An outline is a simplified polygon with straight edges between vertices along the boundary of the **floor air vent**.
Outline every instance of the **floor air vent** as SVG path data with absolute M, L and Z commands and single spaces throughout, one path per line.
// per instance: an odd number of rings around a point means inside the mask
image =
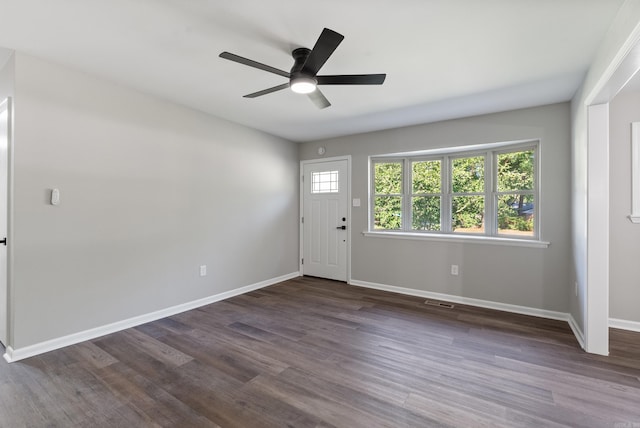
M 453 309 L 454 307 L 454 305 L 450 303 L 443 302 L 437 301 L 426 300 L 424 303 L 428 305 L 446 308 L 449 309 Z

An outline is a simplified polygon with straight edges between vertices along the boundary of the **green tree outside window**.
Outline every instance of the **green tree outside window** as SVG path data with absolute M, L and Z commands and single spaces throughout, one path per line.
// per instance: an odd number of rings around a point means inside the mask
M 374 228 L 386 230 L 398 230 L 402 228 L 402 204 L 403 182 L 403 162 L 376 162 L 374 165 L 374 176 L 375 180 L 374 185 L 375 190 L 374 213 Z

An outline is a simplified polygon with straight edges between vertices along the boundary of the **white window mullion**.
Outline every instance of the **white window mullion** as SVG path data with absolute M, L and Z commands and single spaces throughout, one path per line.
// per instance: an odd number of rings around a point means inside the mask
M 407 231 L 411 231 L 412 227 L 412 214 L 411 205 L 412 187 L 411 183 L 412 175 L 411 171 L 412 167 L 412 163 L 410 159 L 403 159 L 403 180 L 402 211 L 402 230 Z
M 441 187 L 442 194 L 441 207 L 441 226 L 443 232 L 452 232 L 451 220 L 452 212 L 451 205 L 452 201 L 451 196 L 452 188 L 451 175 L 450 171 L 451 169 L 451 160 L 449 156 L 445 156 L 442 160 L 441 171 L 442 178 Z
M 485 156 L 485 233 L 490 236 L 493 236 L 497 234 L 497 198 L 496 194 L 497 188 L 497 163 L 495 158 L 497 154 L 493 152 L 487 152 Z

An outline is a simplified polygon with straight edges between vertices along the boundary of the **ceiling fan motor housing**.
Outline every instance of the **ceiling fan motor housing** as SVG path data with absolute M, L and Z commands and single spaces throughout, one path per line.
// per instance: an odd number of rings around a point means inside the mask
M 311 50 L 307 48 L 302 47 L 293 50 L 292 55 L 294 59 L 294 64 L 290 71 L 291 76 L 290 81 L 291 82 L 296 79 L 301 77 L 311 79 L 317 83 L 317 80 L 314 75 L 311 75 L 307 73 L 303 73 L 302 70 L 311 51 Z

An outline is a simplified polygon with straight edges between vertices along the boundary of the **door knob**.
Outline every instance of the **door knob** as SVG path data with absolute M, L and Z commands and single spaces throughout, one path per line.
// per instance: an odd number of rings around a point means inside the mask
M 346 226 L 344 225 L 336 227 L 336 229 L 346 230 Z

